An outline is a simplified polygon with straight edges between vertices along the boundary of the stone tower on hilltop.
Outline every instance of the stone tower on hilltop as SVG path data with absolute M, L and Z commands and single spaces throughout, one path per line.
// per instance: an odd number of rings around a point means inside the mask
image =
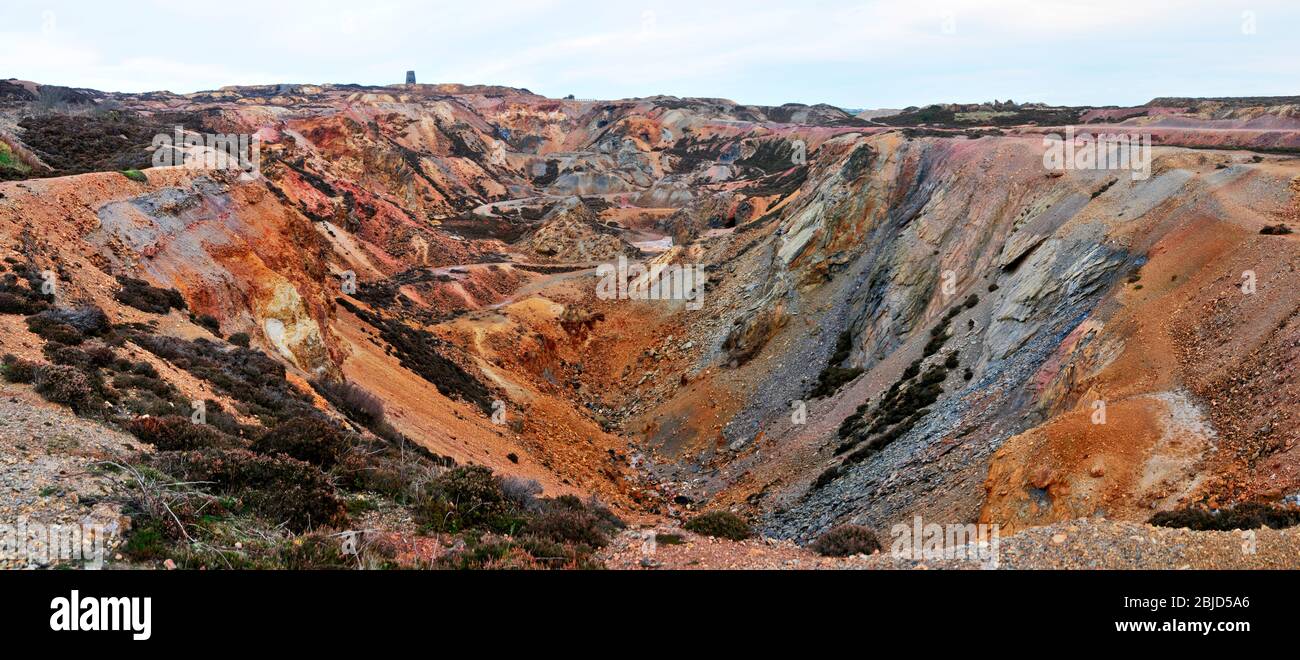
M 405 80 L 406 84 L 411 85 L 416 84 L 416 79 L 414 70 L 408 70 L 406 73 L 406 78 Z

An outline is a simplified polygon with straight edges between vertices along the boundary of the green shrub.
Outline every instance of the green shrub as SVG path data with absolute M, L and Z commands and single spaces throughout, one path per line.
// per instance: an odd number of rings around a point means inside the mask
M 277 567 L 288 570 L 332 570 L 353 569 L 357 568 L 357 560 L 342 551 L 342 538 L 328 533 L 316 531 L 293 538 L 281 545 L 277 555 Z
M 843 557 L 858 554 L 871 554 L 881 549 L 879 541 L 873 531 L 868 528 L 857 525 L 841 525 L 832 528 L 823 534 L 810 546 L 812 550 L 823 556 Z
M 473 528 L 481 528 L 501 532 L 513 532 L 522 525 L 518 513 L 503 491 L 500 479 L 484 466 L 469 465 L 448 470 L 429 483 L 416 508 L 417 520 L 435 530 L 446 532 L 455 532 Z
M 168 540 L 159 524 L 150 521 L 137 523 L 125 540 L 122 546 L 122 554 L 134 560 L 141 561 L 148 561 L 165 559 L 169 553 Z
M 748 522 L 738 515 L 732 512 L 719 510 L 705 513 L 698 516 L 687 522 L 684 526 L 686 530 L 703 535 L 739 541 L 752 537 L 752 533 Z
M 133 181 L 143 183 L 147 182 L 147 176 L 141 171 L 137 169 L 127 169 L 120 172 L 120 173 L 127 178 Z

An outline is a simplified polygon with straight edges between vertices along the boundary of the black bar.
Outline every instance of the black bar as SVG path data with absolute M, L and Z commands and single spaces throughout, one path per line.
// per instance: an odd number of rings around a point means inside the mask
M 290 640 L 295 648 L 332 647 L 338 636 L 380 639 L 386 644 L 446 642 L 478 630 L 510 631 L 496 642 L 526 641 L 536 647 L 563 650 L 574 643 L 571 635 L 607 633 L 626 639 L 661 633 L 678 642 L 687 630 L 710 631 L 701 643 L 732 643 L 759 647 L 772 635 L 817 639 L 915 635 L 923 641 L 941 635 L 955 639 L 1001 639 L 1014 645 L 1035 640 L 1058 643 L 1069 639 L 1201 646 L 1279 640 L 1293 627 L 1295 572 L 1015 572 L 1011 571 L 709 572 L 359 572 L 57 571 L 6 573 L 0 628 L 50 648 L 85 644 L 101 648 L 120 644 L 191 649 L 196 640 L 211 637 L 249 649 L 258 639 Z M 50 601 L 75 591 L 82 597 L 151 597 L 150 640 L 134 641 L 131 631 L 52 631 Z M 1175 625 L 1249 625 L 1246 631 L 1159 630 L 1167 621 Z M 1117 625 L 1155 621 L 1156 631 L 1117 631 Z

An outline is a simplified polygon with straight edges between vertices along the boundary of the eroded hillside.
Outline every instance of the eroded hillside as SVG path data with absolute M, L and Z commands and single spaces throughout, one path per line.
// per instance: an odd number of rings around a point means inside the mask
M 976 114 L 869 121 L 826 106 L 755 107 L 717 99 L 553 100 L 515 89 L 450 85 L 241 87 L 190 95 L 61 93 L 62 106 L 46 110 L 39 85 L 9 81 L 0 112 L 10 163 L 0 188 L 0 248 L 6 263 L 0 353 L 81 370 L 93 387 L 77 414 L 155 445 L 140 422 L 206 398 L 222 416 L 227 451 L 245 451 L 310 409 L 400 462 L 410 446 L 422 448 L 430 474 L 470 463 L 537 486 L 545 496 L 593 496 L 626 521 L 661 524 L 718 508 L 740 512 L 768 535 L 806 542 L 834 525 L 852 522 L 883 530 L 916 514 L 941 522 L 990 522 L 1012 531 L 1092 516 L 1143 523 L 1156 512 L 1248 502 L 1278 505 L 1300 493 L 1295 429 L 1299 238 L 1284 231 L 1300 210 L 1295 106 L 1186 100 L 1125 110 L 1020 108 L 1015 123 L 971 124 Z M 1149 178 L 1107 169 L 1046 170 L 1042 137 L 1064 119 L 1106 130 L 1158 133 Z M 255 178 L 209 169 L 146 166 L 152 133 L 179 125 L 186 131 L 257 135 L 261 160 Z M 619 262 L 700 270 L 706 279 L 691 300 L 602 295 L 602 268 Z M 422 546 L 402 524 L 390 521 L 406 559 L 457 551 Z M 58 324 L 72 325 L 102 356 L 62 353 Z M 382 423 L 357 411 L 354 388 L 381 402 Z M 67 314 L 102 309 L 104 319 L 87 325 Z M 21 384 L 6 384 L 37 409 L 44 404 Z M 342 529 L 374 514 L 355 512 L 329 526 Z

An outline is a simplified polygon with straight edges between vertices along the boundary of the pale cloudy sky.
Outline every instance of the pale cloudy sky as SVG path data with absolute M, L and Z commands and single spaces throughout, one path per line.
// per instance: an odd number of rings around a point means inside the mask
M 1070 104 L 1138 104 L 1157 96 L 1300 95 L 1300 0 L 886 0 L 832 1 L 698 0 L 468 0 L 420 2 L 373 0 L 280 2 L 276 0 L 135 0 L 131 2 L 4 0 L 0 7 L 0 77 L 113 91 L 195 91 L 228 85 L 288 82 L 386 84 L 402 82 L 405 69 L 415 69 L 420 82 L 490 83 L 524 87 L 549 96 L 616 98 L 662 94 L 723 97 L 746 103 L 825 102 L 852 108 L 900 107 L 944 101 L 1033 100 Z

